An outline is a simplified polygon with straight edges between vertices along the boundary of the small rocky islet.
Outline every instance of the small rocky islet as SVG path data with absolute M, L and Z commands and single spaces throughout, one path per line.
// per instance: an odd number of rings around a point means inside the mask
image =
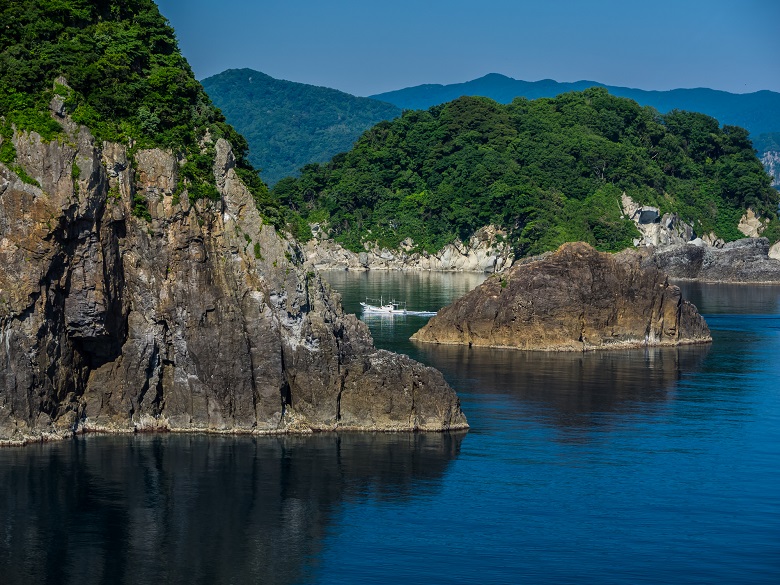
M 683 299 L 679 288 L 669 282 L 667 275 L 656 266 L 648 252 L 629 250 L 616 254 L 598 252 L 585 242 L 563 244 L 557 251 L 521 260 L 504 273 L 491 276 L 483 284 L 442 310 L 411 338 L 416 342 L 554 351 L 578 351 L 703 343 L 711 341 L 708 326 L 694 305 Z

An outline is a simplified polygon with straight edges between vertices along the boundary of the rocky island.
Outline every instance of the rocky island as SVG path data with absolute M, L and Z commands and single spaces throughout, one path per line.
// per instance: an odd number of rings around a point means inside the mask
M 411 339 L 422 342 L 552 351 L 578 351 L 647 346 L 666 346 L 707 342 L 711 340 L 709 330 L 703 318 L 692 304 L 682 299 L 680 289 L 669 283 L 666 275 L 654 265 L 642 265 L 646 255 L 630 249 L 617 254 L 600 253 L 584 242 L 561 245 L 558 251 L 520 260 L 505 273 L 491 276 L 481 285 L 437 314 Z

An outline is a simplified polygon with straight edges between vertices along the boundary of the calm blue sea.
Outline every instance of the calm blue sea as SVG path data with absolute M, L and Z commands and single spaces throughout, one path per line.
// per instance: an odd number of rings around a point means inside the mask
M 65 443 L 0 450 L 0 584 L 33 583 L 405 583 L 580 583 L 780 583 L 780 287 L 686 285 L 683 292 L 703 311 L 714 334 L 712 345 L 677 349 L 562 355 L 412 344 L 407 338 L 426 321 L 420 317 L 371 318 L 369 324 L 378 346 L 404 352 L 440 369 L 458 392 L 472 428 L 468 433 L 433 435 L 344 434 L 307 437 L 230 437 L 184 436 L 82 437 Z M 346 310 L 357 311 L 363 297 L 390 296 L 407 301 L 410 309 L 434 310 L 478 284 L 479 276 L 332 272 L 326 278 L 342 293 Z

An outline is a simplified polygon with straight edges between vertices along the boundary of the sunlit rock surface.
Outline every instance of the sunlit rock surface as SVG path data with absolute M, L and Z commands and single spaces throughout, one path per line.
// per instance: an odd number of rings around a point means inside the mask
M 694 306 L 681 298 L 680 289 L 669 283 L 665 274 L 654 266 L 642 266 L 646 253 L 630 250 L 615 255 L 598 252 L 585 243 L 564 244 L 556 251 L 520 261 L 504 274 L 492 276 L 474 290 L 441 311 L 413 336 L 413 340 L 424 342 L 512 348 L 531 350 L 572 351 L 648 346 L 660 346 L 708 342 L 710 338 L 708 327 Z

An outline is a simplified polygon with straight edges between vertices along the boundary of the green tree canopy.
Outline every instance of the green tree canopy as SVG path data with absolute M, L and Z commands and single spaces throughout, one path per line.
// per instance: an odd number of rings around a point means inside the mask
M 13 125 L 20 130 L 36 130 L 46 139 L 53 139 L 61 129 L 48 113 L 48 104 L 56 91 L 65 99 L 66 108 L 75 121 L 88 126 L 98 139 L 127 142 L 131 139 L 135 147 L 168 147 L 186 158 L 188 162 L 183 172 L 191 198 L 212 197 L 217 195 L 212 171 L 213 147 L 203 146 L 205 136 L 228 138 L 233 147 L 239 173 L 253 192 L 265 216 L 278 223 L 281 212 L 247 159 L 247 143 L 225 120 L 219 110 L 214 107 L 181 54 L 173 31 L 152 0 L 9 0 L 0 5 L 0 63 L 0 109 L 5 135 Z M 69 88 L 53 86 L 59 75 L 66 79 Z
M 630 246 L 637 233 L 632 223 L 622 216 L 619 201 L 623 191 L 640 203 L 655 205 L 665 212 L 677 212 L 701 234 L 712 231 L 729 241 L 738 238 L 737 221 L 748 205 L 776 224 L 778 198 L 744 130 L 733 126 L 720 127 L 716 119 L 700 114 L 675 110 L 664 116 L 629 99 L 614 97 L 601 87 L 530 101 L 521 97 L 504 106 L 486 98 L 466 97 L 423 111 L 405 111 L 400 119 L 378 124 L 363 135 L 351 151 L 337 156 L 329 163 L 304 166 L 300 179 L 283 179 L 273 191 L 285 203 L 313 220 L 326 219 L 337 240 L 356 251 L 369 241 L 393 248 L 409 236 L 424 250 L 437 250 L 454 238 L 464 238 L 490 222 L 506 229 L 518 254 L 538 253 L 572 240 L 584 240 L 603 250 L 618 250 Z

